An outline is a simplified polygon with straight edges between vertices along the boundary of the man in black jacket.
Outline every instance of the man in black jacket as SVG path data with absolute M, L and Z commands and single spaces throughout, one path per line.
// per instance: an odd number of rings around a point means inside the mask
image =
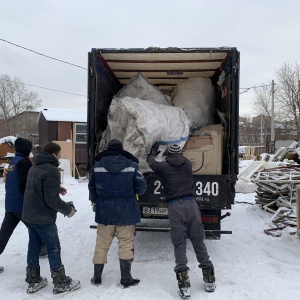
M 80 282 L 65 275 L 65 270 L 61 260 L 61 248 L 56 225 L 57 211 L 72 218 L 76 211 L 74 205 L 67 203 L 60 199 L 59 194 L 60 192 L 64 194 L 67 191 L 60 186 L 60 175 L 57 168 L 59 164 L 58 160 L 61 156 L 61 149 L 59 145 L 50 141 L 44 147 L 42 152 L 33 158 L 34 164 L 28 174 L 24 200 L 23 215 L 23 220 L 28 223 L 29 241 L 27 258 L 26 279 L 28 283 L 27 293 L 33 293 L 47 285 L 47 279 L 40 276 L 39 255 L 39 249 L 43 240 L 47 246 L 48 252 L 48 257 L 54 286 L 53 293 L 56 294 L 67 292 L 80 288 Z
M 26 139 L 22 138 L 17 138 L 15 141 L 15 148 L 16 152 L 15 157 L 11 161 L 7 173 L 5 185 L 6 194 L 5 195 L 5 215 L 1 226 L 0 233 L 0 255 L 2 254 L 13 232 L 21 220 L 27 227 L 27 223 L 22 220 L 23 200 L 27 178 L 29 169 L 33 166 L 29 158 L 32 148 L 32 142 Z M 46 247 L 42 247 L 43 257 L 47 252 Z M 0 266 L 0 273 L 4 271 L 4 268 Z
M 205 290 L 212 293 L 215 289 L 215 283 L 214 268 L 212 263 L 209 259 L 207 249 L 204 243 L 204 231 L 198 206 L 195 200 L 195 195 L 193 183 L 192 166 L 191 162 L 181 154 L 181 148 L 175 144 L 168 147 L 166 160 L 158 163 L 155 159 L 155 147 L 153 147 L 148 158 L 149 165 L 152 169 L 161 179 L 164 190 L 165 198 L 168 205 L 168 216 L 171 226 L 171 239 L 174 246 L 175 261 L 176 263 L 175 270 L 179 288 L 179 293 L 182 298 L 190 297 L 190 283 L 188 273 L 186 250 L 186 235 L 190 238 L 198 261 L 203 273 L 203 279 L 205 283 Z

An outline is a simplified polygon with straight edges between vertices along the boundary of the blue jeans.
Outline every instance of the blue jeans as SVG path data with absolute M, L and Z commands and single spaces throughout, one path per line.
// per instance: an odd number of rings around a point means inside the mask
M 48 250 L 48 257 L 51 271 L 57 272 L 62 266 L 61 255 L 61 250 L 59 238 L 56 224 L 34 224 L 28 223 L 29 239 L 27 258 L 27 264 L 29 268 L 39 268 L 39 256 L 41 245 L 43 240 Z

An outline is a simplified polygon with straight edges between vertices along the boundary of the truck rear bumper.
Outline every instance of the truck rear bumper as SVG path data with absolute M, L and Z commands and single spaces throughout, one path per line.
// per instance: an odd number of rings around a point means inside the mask
M 140 226 L 136 226 L 136 231 L 140 231 L 157 232 L 170 232 L 171 230 L 171 228 L 156 227 Z M 205 230 L 205 235 L 208 236 L 213 236 L 223 234 L 232 234 L 232 231 L 222 230 Z M 97 229 L 97 225 L 90 225 L 90 228 L 93 229 Z

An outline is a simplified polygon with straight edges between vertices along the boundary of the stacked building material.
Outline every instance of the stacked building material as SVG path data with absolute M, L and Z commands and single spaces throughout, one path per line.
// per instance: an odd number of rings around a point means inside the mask
M 272 220 L 271 228 L 267 229 L 264 230 L 265 233 L 272 236 L 277 237 L 281 236 L 282 234 L 282 230 L 288 228 L 289 235 L 290 234 L 296 234 L 297 228 L 297 218 L 296 214 L 295 209 L 280 207 L 273 216 L 271 222 Z
M 295 207 L 293 205 L 296 201 L 296 187 L 300 182 L 300 165 L 291 165 L 293 166 L 288 166 L 270 169 L 266 169 L 260 172 L 255 173 L 252 178 L 252 182 L 256 183 L 256 203 L 261 204 L 263 208 L 267 211 L 274 213 L 278 208 L 283 206 L 289 208 L 293 209 Z

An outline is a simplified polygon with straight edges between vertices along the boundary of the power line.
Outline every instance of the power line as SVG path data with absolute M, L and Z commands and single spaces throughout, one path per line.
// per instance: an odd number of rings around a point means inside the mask
M 15 46 L 23 49 L 45 57 L 51 59 L 67 64 L 77 67 L 82 69 L 87 70 L 87 68 L 71 63 L 55 58 L 38 52 L 31 49 L 29 49 L 20 45 L 15 44 L 6 40 L 0 38 L 1 41 L 8 43 Z M 86 97 L 86 96 L 78 94 L 71 93 L 57 90 L 43 87 L 36 86 L 23 83 L 26 85 L 44 89 L 60 92 L 70 94 Z M 240 93 L 240 94 L 248 92 L 250 89 L 255 88 L 269 86 L 271 85 L 263 85 L 261 86 L 256 86 L 245 88 L 239 88 L 242 89 L 246 90 Z
M 262 87 L 271 86 L 271 84 L 267 84 L 269 85 L 254 86 L 246 88 L 239 88 L 241 89 L 245 89 L 250 90 L 248 89 Z
M 1 41 L 8 43 L 15 46 L 31 52 L 35 53 L 35 54 L 43 56 L 47 58 L 61 62 L 67 64 L 77 67 L 82 69 L 87 70 L 87 68 L 71 63 L 55 58 L 38 52 L 31 49 L 29 49 L 20 45 L 15 44 L 6 40 L 0 38 Z
M 241 94 L 248 92 L 250 89 L 255 88 L 263 87 L 270 86 L 270 84 L 266 85 L 256 86 L 254 86 L 246 88 L 241 88 L 239 89 L 243 89 L 245 90 L 240 93 Z
M 33 87 L 49 90 L 58 92 L 68 94 L 84 97 L 86 98 L 88 96 L 79 94 L 63 91 L 54 89 L 45 87 L 38 86 L 30 84 L 24 83 L 25 82 L 20 82 L 4 79 L 4 81 L 12 82 L 20 84 L 22 84 Z

